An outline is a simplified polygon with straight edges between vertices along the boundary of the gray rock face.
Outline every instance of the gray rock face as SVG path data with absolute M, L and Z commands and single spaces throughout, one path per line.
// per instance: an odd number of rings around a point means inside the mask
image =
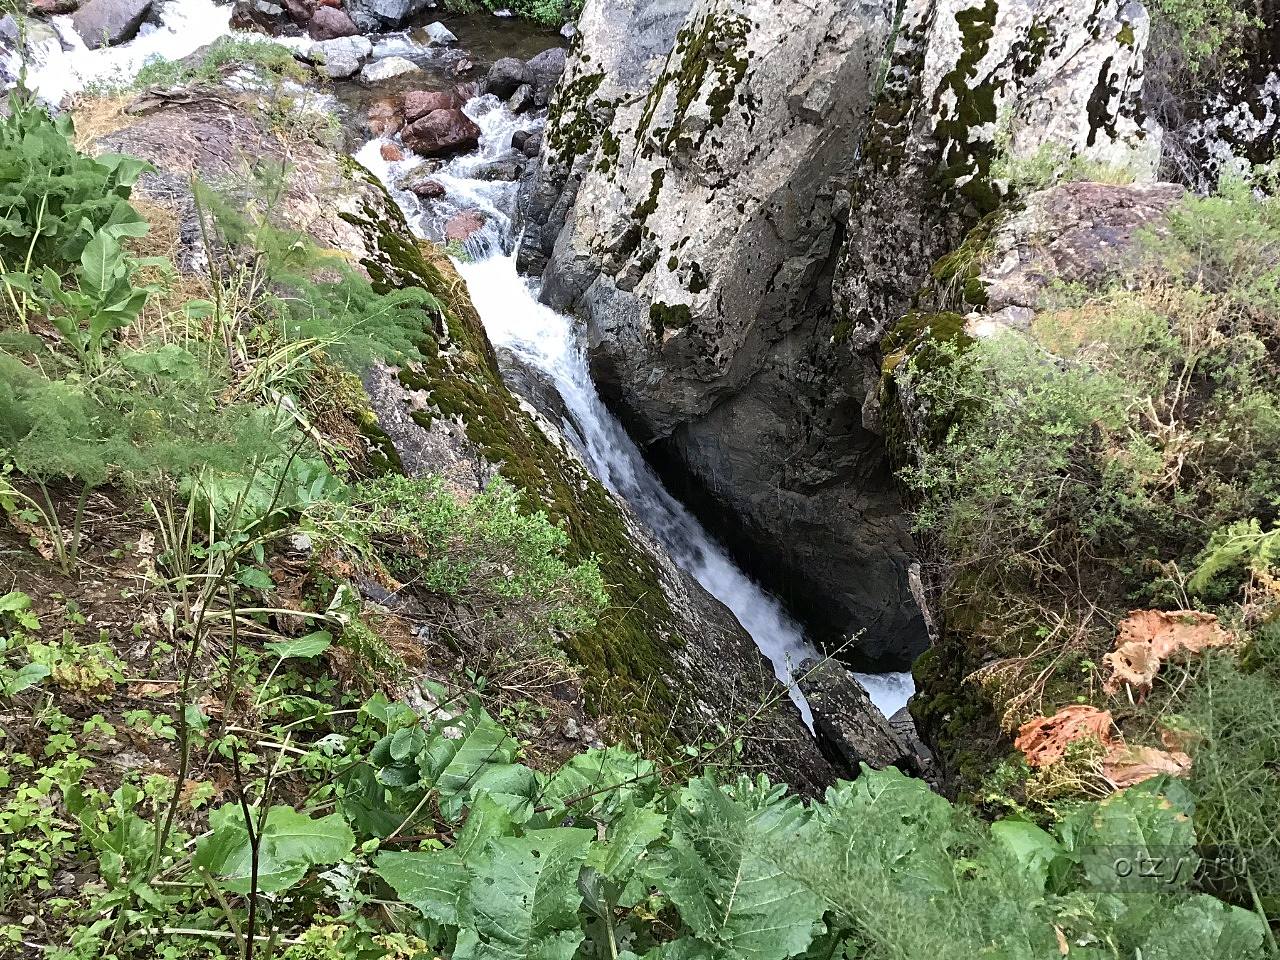
M 494 63 L 485 82 L 485 91 L 501 98 L 510 97 L 519 87 L 530 83 L 532 79 L 531 73 L 524 62 L 516 58 L 506 57 L 498 60 Z
M 845 212 L 845 182 L 869 113 L 878 69 L 893 20 L 893 2 L 847 2 L 823 6 L 819 16 L 805 3 L 700 0 L 682 15 L 675 5 L 634 12 L 592 6 L 580 20 L 581 44 L 566 69 L 544 147 L 544 171 L 526 200 L 531 234 L 544 253 L 562 207 L 569 212 L 544 275 L 544 298 L 587 319 L 593 370 L 604 392 L 642 442 L 695 478 L 691 490 L 745 555 L 769 556 L 755 571 L 832 639 L 862 629 L 866 655 L 901 663 L 925 647 L 924 631 L 906 584 L 912 542 L 877 439 L 861 426 L 861 371 L 846 369 L 831 344 L 830 286 Z
M 133 38 L 152 7 L 152 0 L 89 0 L 72 15 L 72 24 L 89 49 L 96 49 L 105 45 L 115 45 Z
M 820 665 L 811 660 L 801 664 L 799 686 L 809 703 L 814 719 L 815 734 L 822 752 L 843 777 L 856 777 L 862 763 L 876 770 L 895 765 L 907 773 L 918 774 L 922 771 L 913 743 L 876 708 L 867 692 L 851 673 L 832 660 Z

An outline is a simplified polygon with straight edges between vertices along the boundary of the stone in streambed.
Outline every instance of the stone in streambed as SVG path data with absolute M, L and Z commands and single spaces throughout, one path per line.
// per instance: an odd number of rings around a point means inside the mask
M 424 199 L 436 199 L 444 196 L 446 192 L 444 186 L 434 179 L 427 179 L 416 182 L 408 188 L 414 194 Z
M 34 0 L 31 4 L 32 11 L 50 16 L 67 14 L 76 10 L 79 5 L 79 0 Z
M 475 148 L 478 144 L 481 131 L 478 126 L 459 109 L 434 111 L 407 126 L 401 136 L 407 146 L 417 154 L 428 157 L 452 156 Z
M 385 98 L 374 102 L 370 105 L 367 117 L 366 128 L 372 136 L 381 137 L 391 136 L 399 132 L 404 125 L 405 119 L 398 98 Z
M 507 101 L 508 108 L 514 113 L 518 114 L 531 109 L 536 105 L 536 94 L 533 85 L 525 83 L 519 86 Z
M 380 154 L 383 160 L 389 162 L 399 162 L 404 160 L 404 152 L 397 146 L 391 143 L 383 143 L 380 148 Z
M 563 48 L 555 47 L 544 51 L 527 61 L 526 66 L 535 95 L 537 106 L 544 107 L 548 105 L 550 97 L 566 67 L 566 52 Z
M 296 25 L 304 27 L 310 22 L 317 8 L 317 4 L 312 0 L 282 0 L 282 3 L 290 18 Z
M 405 94 L 403 104 L 403 110 L 405 121 L 411 123 L 437 110 L 449 110 L 460 109 L 463 101 L 453 93 L 446 91 L 411 91 Z
M 358 73 L 371 52 L 372 44 L 367 38 L 360 36 L 338 38 L 315 43 L 309 49 L 306 56 L 322 74 L 332 79 L 346 79 Z
M 524 62 L 518 59 L 509 57 L 500 59 L 494 63 L 484 84 L 485 91 L 504 99 L 510 97 L 521 85 L 529 83 L 533 80 L 533 75 Z
M 239 0 L 234 7 L 229 24 L 236 29 L 273 35 L 278 31 L 285 13 L 284 7 L 268 0 Z
M 323 41 L 356 36 L 360 32 L 350 17 L 341 10 L 326 6 L 321 6 L 315 10 L 307 27 L 309 35 L 317 41 Z
M 481 212 L 474 210 L 468 210 L 457 214 L 446 223 L 444 230 L 445 240 L 449 242 L 464 242 L 486 225 L 486 218 Z
M 72 17 L 72 25 L 90 50 L 106 45 L 114 45 L 133 39 L 152 6 L 152 0 L 88 0 Z
M 378 31 L 401 26 L 407 21 L 432 5 L 431 0 L 348 0 L 347 9 L 354 20 L 366 31 Z
M 383 82 L 392 78 L 420 71 L 420 67 L 403 57 L 389 57 L 370 64 L 364 68 L 361 74 L 362 81 L 369 83 Z
M 511 182 L 519 179 L 524 167 L 523 158 L 510 157 L 491 161 L 474 169 L 469 175 L 475 179 L 485 181 L 502 181 Z
M 432 45 L 443 46 L 458 42 L 458 38 L 446 27 L 439 20 L 428 25 L 425 29 L 425 31 Z
M 798 686 L 808 702 L 813 715 L 815 735 L 822 753 L 837 770 L 847 776 L 857 777 L 861 763 L 876 769 L 895 766 L 909 773 L 920 773 L 915 750 L 874 704 L 867 692 L 852 674 L 836 661 L 829 660 L 819 664 L 809 659 L 800 666 Z

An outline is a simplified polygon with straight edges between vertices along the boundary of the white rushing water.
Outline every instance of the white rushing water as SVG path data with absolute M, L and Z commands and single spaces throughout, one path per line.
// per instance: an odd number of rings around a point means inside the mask
M 404 211 L 412 229 L 419 235 L 440 240 L 443 224 L 454 214 L 476 211 L 485 218 L 485 226 L 464 242 L 470 261 L 457 263 L 494 346 L 508 349 L 555 384 L 574 422 L 563 425 L 591 469 L 610 490 L 625 500 L 682 568 L 731 610 L 771 662 L 810 725 L 811 716 L 802 696 L 791 686 L 793 670 L 816 652 L 778 601 L 747 577 L 691 514 L 667 492 L 626 432 L 603 404 L 592 382 L 578 329 L 571 320 L 538 302 L 535 289 L 517 274 L 511 250 L 515 182 L 484 179 L 484 168 L 507 155 L 513 132 L 536 129 L 542 122 L 533 116 L 516 117 L 493 96 L 473 98 L 464 109 L 483 131 L 478 151 L 452 160 L 430 175 L 447 191 L 426 210 L 414 194 L 401 188 L 400 179 L 425 163 L 417 156 L 390 163 L 381 156 L 382 139 L 368 142 L 355 157 L 380 178 Z M 88 50 L 66 16 L 52 19 L 57 36 L 40 43 L 27 57 L 27 85 L 52 105 L 94 83 L 125 83 L 153 58 L 176 60 L 229 33 L 230 5 L 218 5 L 209 0 L 169 0 L 161 8 L 160 25 L 145 25 L 134 40 L 119 46 Z M 856 675 L 886 716 L 901 708 L 913 691 L 910 674 Z M 401 33 L 381 38 L 388 50 L 405 42 Z M 17 62 L 12 56 L 0 64 L 16 74 Z
M 811 726 L 809 707 L 791 681 L 801 662 L 819 655 L 778 601 L 747 576 L 683 505 L 668 493 L 635 444 L 601 400 L 592 381 L 577 325 L 570 319 L 539 302 L 533 285 L 518 275 L 510 247 L 511 213 L 516 184 L 475 180 L 475 173 L 507 153 L 512 134 L 519 129 L 533 129 L 537 121 L 515 117 L 491 96 L 474 99 L 464 108 L 483 131 L 478 151 L 452 161 L 431 176 L 448 191 L 427 213 L 414 195 L 398 187 L 400 178 L 423 163 L 415 157 L 390 164 L 382 158 L 380 139 L 366 144 L 355 157 L 380 177 L 404 209 L 414 231 L 424 236 L 436 236 L 441 221 L 456 212 L 474 208 L 487 216 L 486 228 L 466 241 L 471 260 L 457 263 L 493 345 L 506 349 L 554 383 L 573 421 L 565 429 L 596 476 L 614 493 L 626 501 L 678 564 L 732 611 L 768 659 Z M 890 716 L 904 705 L 913 691 L 910 674 L 856 675 L 881 711 Z

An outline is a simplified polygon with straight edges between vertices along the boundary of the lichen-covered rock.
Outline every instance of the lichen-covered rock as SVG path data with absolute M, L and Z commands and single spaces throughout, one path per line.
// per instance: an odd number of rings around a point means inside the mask
M 893 2 L 846 2 L 814 8 L 805 3 L 700 0 L 679 21 L 673 4 L 640 16 L 606 3 L 588 8 L 546 130 L 543 172 L 526 194 L 527 242 L 546 248 L 562 208 L 569 212 L 544 275 L 544 298 L 587 319 L 593 370 L 603 391 L 642 442 L 692 481 L 686 492 L 746 559 L 761 558 L 755 571 L 829 640 L 858 633 L 863 654 L 888 664 L 904 664 L 923 648 L 926 637 L 906 584 L 911 540 L 889 471 L 861 420 L 861 386 L 833 349 L 829 283 L 839 249 L 849 171 L 868 117 L 894 15 Z M 563 179 L 563 194 L 554 196 L 556 170 Z M 614 49 L 625 32 L 627 56 Z
M 1047 147 L 1151 176 L 1159 160 L 1160 131 L 1144 123 L 1141 95 L 1149 21 L 1145 8 L 1135 0 L 1101 0 L 1087 5 L 1064 0 L 913 0 L 907 4 L 854 183 L 846 249 L 835 285 L 837 303 L 852 347 L 874 349 L 887 329 L 903 315 L 934 262 L 956 246 L 976 221 L 998 207 L 1004 187 L 994 179 L 992 166 L 1000 144 L 1012 158 L 1030 158 Z

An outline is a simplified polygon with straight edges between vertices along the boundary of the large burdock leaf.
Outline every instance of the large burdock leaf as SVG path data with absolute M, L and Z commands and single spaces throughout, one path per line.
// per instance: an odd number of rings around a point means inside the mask
M 269 809 L 260 837 L 258 876 L 258 892 L 271 893 L 285 890 L 297 884 L 313 866 L 335 863 L 350 854 L 355 842 L 354 835 L 339 813 L 314 820 L 287 806 L 276 806 Z M 221 887 L 235 893 L 245 894 L 251 891 L 252 852 L 241 809 L 237 804 L 225 804 L 210 815 L 212 834 L 199 844 L 194 863 L 210 871 L 218 880 Z
M 453 958 L 462 960 L 571 960 L 584 937 L 579 912 L 582 897 L 577 883 L 594 831 L 570 828 L 531 831 L 521 838 L 508 837 L 493 839 L 487 845 L 484 856 L 474 865 L 466 896 L 467 915 Z
M 822 899 L 778 864 L 782 855 L 802 840 L 806 816 L 802 807 L 792 801 L 753 810 L 733 799 L 709 777 L 693 781 L 681 794 L 680 806 L 673 817 L 670 853 L 666 863 L 652 872 L 690 930 L 715 952 L 745 960 L 781 960 L 803 952 L 812 939 L 815 923 L 823 913 Z
M 1179 905 L 1160 921 L 1151 932 L 1141 950 L 1142 960 L 1183 960 L 1200 957 L 1216 960 L 1250 960 L 1264 956 L 1264 922 L 1257 914 L 1221 902 L 1210 896 L 1201 894 Z
M 515 758 L 516 744 L 487 712 L 477 707 L 468 710 L 461 716 L 445 725 L 432 737 L 418 756 L 421 786 L 435 787 L 439 794 L 441 811 L 452 821 L 457 821 L 469 791 L 483 771 L 492 765 L 509 765 Z
M 1034 767 L 1044 767 L 1061 760 L 1070 742 L 1090 736 L 1105 746 L 1113 741 L 1113 721 L 1111 713 L 1086 705 L 1073 705 L 1061 709 L 1051 717 L 1035 717 L 1023 724 L 1015 741 L 1015 747 L 1025 755 L 1029 764 Z
M 459 854 L 454 848 L 430 852 L 384 852 L 377 857 L 375 865 L 378 873 L 395 891 L 402 900 L 412 905 L 431 920 L 451 926 L 457 926 L 462 922 L 460 917 L 470 875 Z
M 1206 649 L 1231 646 L 1235 638 L 1220 626 L 1216 616 L 1197 611 L 1168 611 L 1142 610 L 1132 612 L 1119 626 L 1115 650 L 1102 658 L 1111 671 L 1103 688 L 1112 695 L 1127 685 L 1140 694 L 1148 692 L 1163 662 L 1175 653 L 1198 653 Z

